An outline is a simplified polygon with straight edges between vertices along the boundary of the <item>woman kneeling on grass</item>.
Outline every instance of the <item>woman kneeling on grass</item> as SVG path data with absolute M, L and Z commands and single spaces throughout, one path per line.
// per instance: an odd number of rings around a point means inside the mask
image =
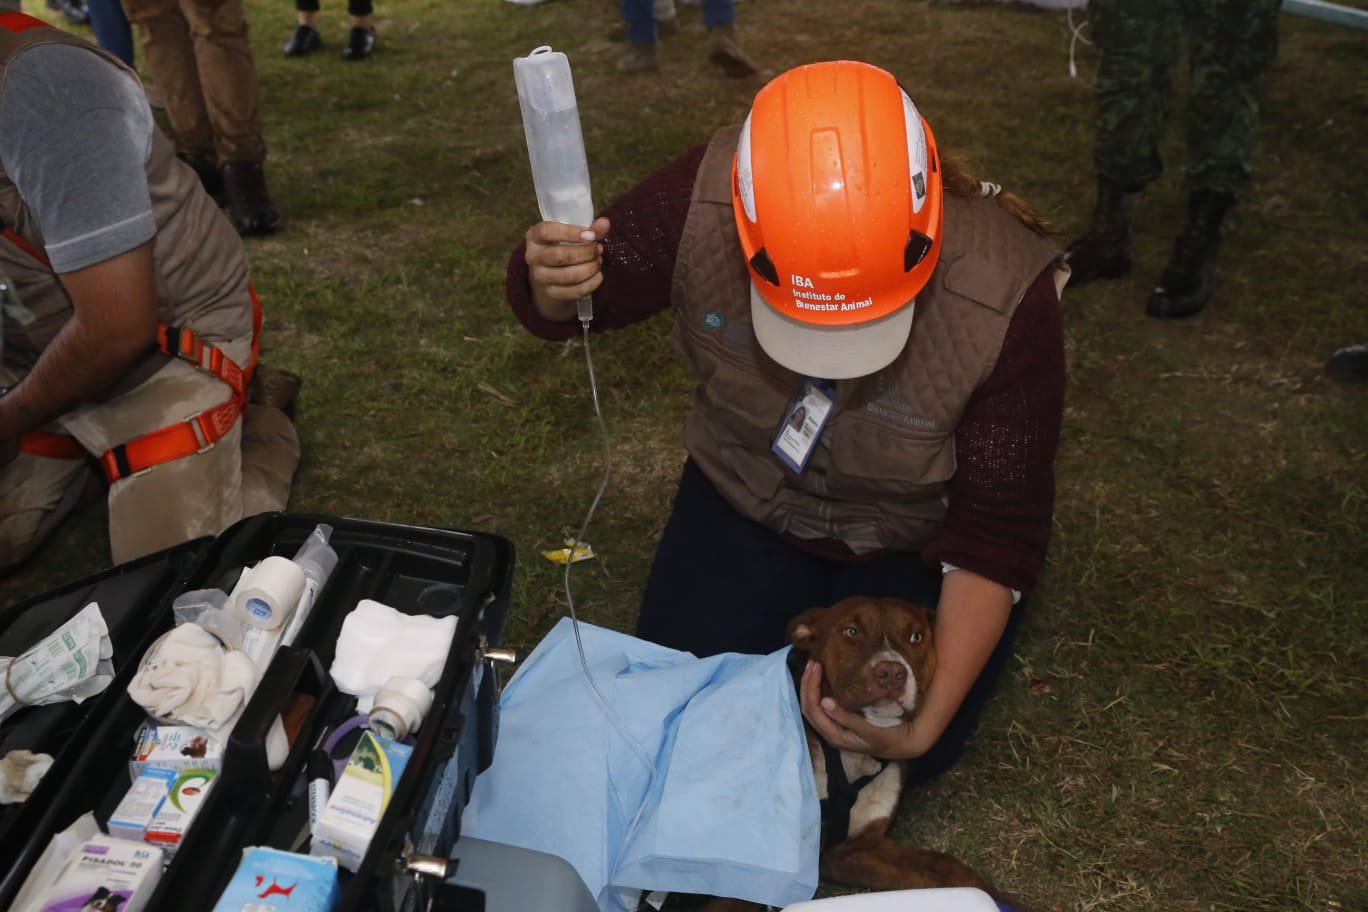
M 896 596 L 935 606 L 939 667 L 922 712 L 906 725 L 882 730 L 819 700 L 820 667 L 809 667 L 802 686 L 803 713 L 834 746 L 892 758 L 920 758 L 910 773 L 924 779 L 955 761 L 1007 656 L 1048 544 L 1054 493 L 1053 471 L 1064 393 L 1064 354 L 1058 295 L 1067 276 L 1054 241 L 1022 202 L 942 159 L 929 126 L 889 72 L 848 60 L 800 67 L 779 76 L 759 92 L 744 125 L 723 130 L 639 183 L 590 226 L 535 224 L 510 261 L 507 291 L 514 312 L 531 332 L 551 340 L 577 334 L 575 300 L 593 293 L 596 330 L 622 327 L 674 306 L 674 338 L 699 380 L 684 436 L 689 458 L 646 585 L 637 635 L 702 656 L 725 651 L 764 653 L 783 647 L 787 622 L 803 610 L 851 595 Z M 787 420 L 801 406 L 806 412 L 801 434 Z

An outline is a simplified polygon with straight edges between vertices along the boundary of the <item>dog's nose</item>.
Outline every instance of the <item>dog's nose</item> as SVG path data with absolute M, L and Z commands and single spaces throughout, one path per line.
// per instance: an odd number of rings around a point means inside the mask
M 881 688 L 890 691 L 900 691 L 904 688 L 906 681 L 906 670 L 903 665 L 890 661 L 881 661 L 874 667 L 874 676 L 877 683 Z

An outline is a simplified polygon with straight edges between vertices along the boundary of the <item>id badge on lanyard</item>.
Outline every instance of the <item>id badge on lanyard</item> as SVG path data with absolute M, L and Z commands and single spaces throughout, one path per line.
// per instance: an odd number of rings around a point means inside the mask
M 796 473 L 801 473 L 815 448 L 830 416 L 836 397 L 834 384 L 828 380 L 809 379 L 805 381 L 786 412 L 784 420 L 772 444 L 772 450 L 783 464 Z

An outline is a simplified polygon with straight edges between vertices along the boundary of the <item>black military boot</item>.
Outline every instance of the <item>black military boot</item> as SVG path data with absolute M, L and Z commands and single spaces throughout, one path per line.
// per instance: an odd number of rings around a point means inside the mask
M 223 175 L 210 154 L 179 151 L 175 154 L 180 160 L 189 165 L 199 179 L 203 188 L 215 201 L 221 205 L 226 201 L 226 188 Z
M 1175 242 L 1173 253 L 1147 303 L 1146 312 L 1149 316 L 1163 319 L 1188 317 L 1200 311 L 1210 298 L 1217 284 L 1217 259 L 1222 233 L 1222 222 L 1236 200 L 1233 194 L 1203 190 L 1194 192 L 1189 196 L 1187 221 Z
M 225 163 L 222 170 L 231 218 L 239 233 L 243 235 L 263 235 L 272 233 L 280 227 L 280 216 L 269 194 L 261 163 L 239 161 Z
M 1129 273 L 1132 266 L 1132 255 L 1130 225 L 1134 215 L 1137 194 L 1125 190 L 1122 186 L 1104 178 L 1099 178 L 1096 204 L 1090 225 L 1086 232 L 1069 246 L 1064 258 L 1071 268 L 1070 286 L 1077 286 L 1099 279 L 1119 278 Z

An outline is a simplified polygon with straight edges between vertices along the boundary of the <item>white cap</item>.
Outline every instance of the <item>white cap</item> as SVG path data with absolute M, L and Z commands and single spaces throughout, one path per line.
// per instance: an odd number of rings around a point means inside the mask
M 910 334 L 915 311 L 915 300 L 881 318 L 865 323 L 838 325 L 823 325 L 798 321 L 779 312 L 764 299 L 752 283 L 750 291 L 752 322 L 757 339 L 764 351 L 779 364 L 802 375 L 822 379 L 846 379 L 870 375 L 892 363 L 904 349 Z

